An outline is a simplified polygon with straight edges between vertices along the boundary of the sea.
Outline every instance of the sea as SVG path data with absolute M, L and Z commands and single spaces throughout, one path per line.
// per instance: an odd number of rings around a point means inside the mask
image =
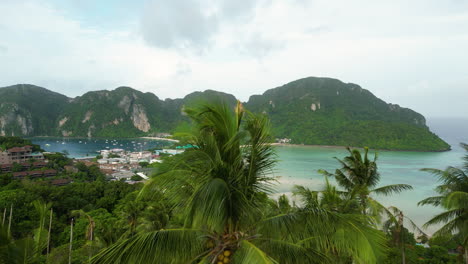
M 462 157 L 467 154 L 459 145 L 462 141 L 468 143 L 468 119 L 454 118 L 429 118 L 427 124 L 431 130 L 438 135 L 452 146 L 452 150 L 444 152 L 418 152 L 396 151 L 370 151 L 378 155 L 378 167 L 381 177 L 380 186 L 391 184 L 410 184 L 414 189 L 390 196 L 375 196 L 374 198 L 386 206 L 395 206 L 402 210 L 406 216 L 419 226 L 421 226 L 436 214 L 441 212 L 441 209 L 430 206 L 417 206 L 418 202 L 427 197 L 435 195 L 434 189 L 438 184 L 436 176 L 420 170 L 424 168 L 432 168 L 443 169 L 449 166 L 459 167 L 463 164 Z M 324 176 L 318 173 L 319 168 L 332 172 L 340 166 L 335 157 L 341 159 L 347 155 L 346 149 L 339 147 L 298 146 L 289 145 L 287 146 L 276 146 L 278 162 L 273 172 L 276 179 L 276 191 L 273 196 L 285 194 L 295 199 L 291 192 L 294 185 L 302 185 L 314 190 L 322 190 L 324 183 Z M 98 150 L 105 149 L 119 148 L 132 151 L 140 151 L 155 148 L 162 148 L 170 146 L 171 142 L 146 139 L 64 138 L 37 137 L 31 138 L 33 143 L 41 145 L 44 150 L 54 152 L 67 152 L 70 157 L 95 157 Z M 436 230 L 437 225 L 424 230 L 430 235 Z

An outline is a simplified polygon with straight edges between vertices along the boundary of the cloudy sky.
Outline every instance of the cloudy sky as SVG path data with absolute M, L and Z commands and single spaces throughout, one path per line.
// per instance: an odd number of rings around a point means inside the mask
M 154 93 L 163 99 L 181 97 L 192 91 L 210 89 L 232 93 L 245 102 L 249 96 L 303 77 L 312 76 L 331 77 L 360 85 L 386 101 L 409 107 L 429 117 L 468 116 L 466 105 L 468 97 L 468 0 L 408 0 L 376 1 L 369 0 L 341 1 L 315 0 L 118 0 L 0 0 L 0 86 L 22 83 L 32 83 L 73 97 L 91 90 L 113 89 L 123 85 Z

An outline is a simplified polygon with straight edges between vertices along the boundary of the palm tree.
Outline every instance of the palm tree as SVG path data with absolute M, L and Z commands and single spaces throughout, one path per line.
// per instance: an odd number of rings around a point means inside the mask
M 233 113 L 226 104 L 201 105 L 200 107 L 186 110 L 196 127 L 188 142 L 196 147 L 165 161 L 143 190 L 142 195 L 163 192 L 169 202 L 173 204 L 174 212 L 180 212 L 185 220 L 183 226 L 146 233 L 138 233 L 132 237 L 116 243 L 93 258 L 93 263 L 254 263 L 325 263 L 329 260 L 322 251 L 330 246 L 328 235 L 332 234 L 336 240 L 341 240 L 333 247 L 339 252 L 346 252 L 354 256 L 357 263 L 374 263 L 384 240 L 378 234 L 360 224 L 362 219 L 344 218 L 340 215 L 313 208 L 301 211 L 267 217 L 264 210 L 268 202 L 265 196 L 272 193 L 274 179 L 271 174 L 275 161 L 275 151 L 269 143 L 271 138 L 268 132 L 269 121 L 263 116 L 254 115 L 245 111 L 239 101 Z
M 36 257 L 39 257 L 47 246 L 48 237 L 48 233 L 45 226 L 46 218 L 48 214 L 51 207 L 51 203 L 46 203 L 38 200 L 34 200 L 32 204 L 39 216 L 39 224 L 38 228 L 34 231 L 35 251 Z
M 37 263 L 37 258 L 35 252 L 35 243 L 33 239 L 28 237 L 23 239 L 15 240 L 12 237 L 6 225 L 0 224 L 0 264 L 14 264 Z
M 401 250 L 402 260 L 402 264 L 406 263 L 405 251 L 404 230 L 404 220 L 406 219 L 414 230 L 418 232 L 420 236 L 427 236 L 411 219 L 404 215 L 402 211 L 396 207 L 390 206 L 387 212 L 388 219 L 384 225 L 384 231 L 392 233 L 393 237 L 393 241 L 395 245 L 400 246 Z
M 318 209 L 332 212 L 342 218 L 352 218 L 360 220 L 360 231 L 369 232 L 367 237 L 371 237 L 373 232 L 378 228 L 369 217 L 360 214 L 360 208 L 357 200 L 350 197 L 347 192 L 339 191 L 325 177 L 325 187 L 320 191 L 313 191 L 306 187 L 295 185 L 293 191 L 293 195 L 299 199 L 298 203 L 302 206 L 298 210 L 316 210 Z M 335 245 L 353 241 L 353 234 L 349 233 L 348 226 L 340 226 L 340 221 L 338 221 L 334 224 L 337 228 L 333 232 L 329 232 L 328 237 L 327 255 L 331 257 L 334 263 L 352 263 L 354 255 L 344 252 L 340 252 Z M 335 235 L 340 233 L 348 238 L 346 239 Z M 334 221 L 331 217 L 328 221 Z
M 360 214 L 359 206 L 356 199 L 353 199 L 348 192 L 340 191 L 334 186 L 329 182 L 328 178 L 325 178 L 325 184 L 324 188 L 320 191 L 314 191 L 307 188 L 303 186 L 295 186 L 293 190 L 293 194 L 301 199 L 303 205 L 307 207 L 317 207 L 325 209 L 329 211 L 340 213 L 349 214 Z
M 430 205 L 439 206 L 445 209 L 446 211 L 435 216 L 424 225 L 426 227 L 442 223 L 445 223 L 439 230 L 434 233 L 434 236 L 453 235 L 460 238 L 462 246 L 464 247 L 465 262 L 468 264 L 468 153 L 464 158 L 465 162 L 462 168 L 449 167 L 444 170 L 426 168 L 421 170 L 435 174 L 441 183 L 442 184 L 435 188 L 439 195 L 437 196 L 427 198 L 419 202 L 418 205 Z M 461 146 L 468 152 L 468 145 L 462 143 Z
M 129 201 L 123 205 L 119 213 L 124 219 L 125 225 L 129 226 L 128 227 L 128 230 L 122 235 L 125 237 L 130 237 L 136 234 L 136 229 L 138 225 L 139 220 L 145 208 L 145 205 L 139 201 Z
M 412 189 L 412 186 L 405 184 L 394 184 L 376 188 L 380 180 L 380 174 L 378 171 L 377 162 L 377 154 L 375 154 L 373 159 L 369 159 L 368 148 L 364 148 L 364 155 L 357 149 L 351 149 L 347 147 L 349 154 L 350 155 L 341 160 L 335 157 L 336 160 L 341 164 L 342 168 L 336 169 L 334 174 L 328 172 L 324 170 L 320 170 L 319 172 L 325 175 L 334 177 L 339 185 L 352 197 L 356 197 L 359 202 L 362 214 L 366 215 L 369 213 L 375 217 L 379 216 L 386 208 L 371 197 L 370 194 L 388 195 L 406 190 Z
M 91 259 L 93 250 L 93 245 L 95 238 L 94 236 L 95 222 L 92 216 L 80 209 L 81 210 L 76 210 L 72 211 L 72 216 L 80 217 L 84 217 L 87 219 L 88 223 L 86 230 L 85 238 L 89 241 L 89 245 L 88 254 L 89 259 Z

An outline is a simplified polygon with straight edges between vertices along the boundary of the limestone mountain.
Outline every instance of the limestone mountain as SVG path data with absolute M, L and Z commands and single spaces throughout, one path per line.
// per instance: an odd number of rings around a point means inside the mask
M 11 135 L 21 136 L 26 135 L 51 135 L 55 134 L 55 121 L 59 115 L 61 110 L 63 109 L 70 99 L 65 96 L 34 85 L 21 84 L 5 87 L 0 89 L 0 136 Z
M 246 109 L 267 115 L 271 120 L 274 137 L 291 139 L 291 143 L 301 144 L 367 146 L 373 148 L 387 149 L 436 151 L 447 150 L 450 146 L 430 131 L 423 116 L 409 109 L 384 102 L 371 93 L 355 84 L 347 84 L 335 79 L 310 77 L 292 82 L 277 88 L 271 89 L 260 95 L 253 95 L 245 105 Z M 190 126 L 189 120 L 183 113 L 184 108 L 200 101 L 208 101 L 215 98 L 220 99 L 233 106 L 237 99 L 232 95 L 211 90 L 191 93 L 183 98 L 162 100 L 152 93 L 144 93 L 128 87 L 120 87 L 114 90 L 93 91 L 72 99 L 43 88 L 31 85 L 16 85 L 8 87 L 0 88 L 0 135 L 35 136 L 39 135 L 83 137 L 133 137 L 156 134 L 166 132 L 172 133 Z
M 401 107 L 395 104 L 388 104 L 368 91 L 355 84 L 345 83 L 335 79 L 310 77 L 291 82 L 283 86 L 268 90 L 261 95 L 252 95 L 246 105 L 249 110 L 266 114 L 271 120 L 273 133 L 276 137 L 292 139 L 291 143 L 302 144 L 333 145 L 377 148 L 382 149 L 415 150 L 448 150 L 450 146 L 430 131 L 426 124 L 425 118 L 420 114 L 410 109 Z
M 183 107 L 203 98 L 208 98 L 218 96 L 224 97 L 229 95 L 214 91 L 196 92 L 188 95 L 182 99 L 167 99 L 164 101 L 160 100 L 157 96 L 151 93 L 143 93 L 128 87 L 120 87 L 111 91 L 106 90 L 89 92 L 79 97 L 74 98 L 59 117 L 57 131 L 58 135 L 67 136 L 102 137 L 134 137 L 155 134 L 163 132 L 170 132 L 177 127 L 180 123 L 189 121 L 182 113 Z M 236 101 L 235 97 L 230 95 L 232 101 Z

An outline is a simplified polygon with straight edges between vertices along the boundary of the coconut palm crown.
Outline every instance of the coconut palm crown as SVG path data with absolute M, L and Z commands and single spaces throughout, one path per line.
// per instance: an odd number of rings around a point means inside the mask
M 418 205 L 428 205 L 439 206 L 445 209 L 445 211 L 435 216 L 426 223 L 425 228 L 432 225 L 443 224 L 443 226 L 434 233 L 435 236 L 444 235 L 456 235 L 454 236 L 464 248 L 465 263 L 468 264 L 468 153 L 464 158 L 464 164 L 461 168 L 453 167 L 449 167 L 444 170 L 426 168 L 421 170 L 435 174 L 441 183 L 440 185 L 436 187 L 436 192 L 440 195 L 432 197 L 429 197 L 419 202 Z M 468 152 L 468 145 L 462 143 L 461 146 Z
M 406 190 L 411 190 L 413 186 L 405 184 L 395 184 L 378 187 L 377 186 L 380 180 L 380 174 L 378 171 L 377 162 L 377 154 L 374 154 L 373 159 L 369 159 L 368 148 L 364 148 L 364 152 L 363 154 L 357 149 L 346 148 L 350 155 L 341 160 L 335 157 L 335 159 L 343 166 L 339 169 L 335 169 L 335 173 L 330 173 L 324 170 L 320 170 L 319 172 L 327 176 L 334 177 L 339 186 L 343 188 L 348 194 L 348 196 L 356 198 L 360 204 L 362 214 L 367 214 L 370 212 L 372 216 L 377 216 L 384 212 L 386 212 L 385 207 L 371 197 L 370 194 L 384 195 L 388 195 Z
M 267 196 L 272 193 L 274 180 L 271 173 L 276 160 L 275 152 L 270 144 L 269 123 L 265 117 L 246 112 L 239 102 L 233 111 L 223 103 L 203 104 L 199 107 L 184 110 L 195 124 L 195 131 L 185 138 L 195 147 L 164 161 L 157 172 L 143 189 L 141 195 L 144 196 L 162 192 L 173 205 L 174 213 L 183 215 L 183 226 L 173 226 L 153 232 L 140 233 L 114 244 L 93 258 L 92 263 L 246 263 L 330 263 L 327 252 L 333 248 L 334 253 L 352 257 L 356 263 L 375 263 L 382 252 L 384 243 L 383 236 L 359 217 L 344 218 L 339 215 L 312 208 L 296 212 L 286 213 L 271 217 L 266 215 L 265 210 L 269 203 Z

